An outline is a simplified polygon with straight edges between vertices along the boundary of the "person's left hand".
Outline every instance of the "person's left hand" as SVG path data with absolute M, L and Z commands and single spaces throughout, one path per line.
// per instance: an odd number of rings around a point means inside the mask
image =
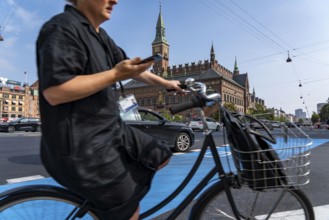
M 175 90 L 180 94 L 184 95 L 185 93 L 183 89 L 178 86 L 182 84 L 177 80 L 168 80 L 166 85 L 165 86 L 167 90 Z

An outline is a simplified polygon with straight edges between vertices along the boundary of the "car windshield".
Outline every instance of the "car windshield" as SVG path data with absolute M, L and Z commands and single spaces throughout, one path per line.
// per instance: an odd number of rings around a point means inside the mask
M 160 118 L 153 114 L 149 112 L 143 111 L 139 111 L 142 121 L 159 121 L 160 119 Z

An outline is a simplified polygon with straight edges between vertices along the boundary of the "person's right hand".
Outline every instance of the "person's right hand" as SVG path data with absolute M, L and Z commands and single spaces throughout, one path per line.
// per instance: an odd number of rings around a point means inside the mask
M 116 77 L 117 81 L 119 81 L 129 79 L 136 77 L 140 74 L 148 69 L 153 65 L 154 61 L 152 61 L 145 63 L 139 64 L 139 63 L 141 60 L 140 56 L 135 58 L 122 61 L 115 66 L 113 70 L 115 70 Z

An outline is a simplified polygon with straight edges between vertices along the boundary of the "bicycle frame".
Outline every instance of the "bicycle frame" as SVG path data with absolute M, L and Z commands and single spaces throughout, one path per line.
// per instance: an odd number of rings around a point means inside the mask
M 214 139 L 212 135 L 212 131 L 208 130 L 206 126 L 205 138 L 200 152 L 194 164 L 189 172 L 185 178 L 182 182 L 169 196 L 153 207 L 146 211 L 140 215 L 140 219 L 143 219 L 153 214 L 169 203 L 171 201 L 187 186 L 194 175 L 200 166 L 207 150 L 210 149 L 215 165 L 192 190 L 178 206 L 173 211 L 166 220 L 171 220 L 176 219 L 179 214 L 184 210 L 203 189 L 206 189 L 213 187 L 219 182 L 223 182 L 229 199 L 233 207 L 232 208 L 236 210 L 235 213 L 238 213 L 237 209 L 235 208 L 234 203 L 232 196 L 229 191 L 230 184 L 233 174 L 231 173 L 226 173 L 224 169 L 218 152 L 216 146 Z M 218 173 L 218 180 L 210 186 L 208 188 L 209 181 Z M 200 109 L 202 118 L 204 121 L 204 115 L 202 109 Z M 200 198 L 207 193 L 207 189 L 200 196 Z

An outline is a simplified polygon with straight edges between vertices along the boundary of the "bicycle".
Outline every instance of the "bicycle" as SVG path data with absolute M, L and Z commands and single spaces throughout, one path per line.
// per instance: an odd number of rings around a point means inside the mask
M 271 148 L 252 150 L 244 150 L 240 147 L 254 141 L 258 147 L 266 142 L 276 143 L 276 140 L 268 129 L 258 120 L 243 114 L 230 113 L 221 104 L 221 96 L 217 93 L 206 95 L 206 85 L 190 78 L 185 81 L 182 87 L 187 92 L 195 93 L 191 100 L 177 105 L 170 109 L 173 114 L 191 108 L 198 107 L 204 126 L 205 139 L 196 161 L 185 178 L 175 190 L 166 198 L 158 204 L 141 214 L 139 219 L 144 219 L 150 216 L 162 208 L 171 201 L 187 186 L 205 158 L 206 153 L 210 151 L 215 164 L 203 178 L 175 209 L 168 213 L 167 220 L 182 219 L 180 215 L 191 203 L 192 205 L 189 215 L 189 220 L 226 219 L 289 219 L 293 216 L 297 219 L 314 220 L 314 214 L 312 206 L 309 200 L 299 187 L 308 183 L 310 146 L 312 140 L 298 128 L 294 129 L 282 128 L 281 142 L 278 149 Z M 88 201 L 64 188 L 46 185 L 33 185 L 13 189 L 0 194 L 0 219 L 74 219 L 78 218 L 89 219 L 99 219 L 96 208 Z M 218 103 L 221 111 L 224 128 L 229 144 L 225 149 L 231 157 L 227 157 L 225 161 L 221 159 L 211 131 L 207 127 L 203 107 L 209 103 Z M 248 129 L 248 124 L 252 122 L 260 123 L 264 131 Z M 228 170 L 223 166 L 226 161 L 229 166 Z M 288 144 L 291 137 L 293 145 Z

